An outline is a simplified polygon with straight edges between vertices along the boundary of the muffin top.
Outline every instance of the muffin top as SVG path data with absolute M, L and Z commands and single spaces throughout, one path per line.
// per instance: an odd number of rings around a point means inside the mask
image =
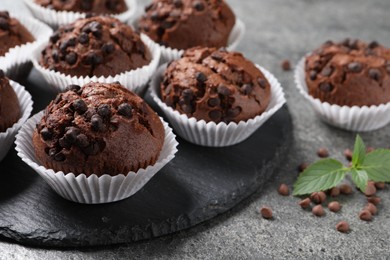
M 61 27 L 51 36 L 49 44 L 42 52 L 40 63 L 43 67 L 69 75 L 76 76 L 112 76 L 141 67 L 150 63 L 151 59 L 151 54 L 138 35 L 127 25 L 112 17 L 89 17 L 91 18 L 81 19 L 69 25 Z
M 346 39 L 342 42 L 336 43 L 329 41 L 325 43 L 306 58 L 305 69 L 305 75 L 309 93 L 312 96 L 321 100 L 321 101 L 342 106 L 366 106 L 383 104 L 390 101 L 390 50 L 382 46 L 376 42 L 372 42 L 368 44 L 362 41 Z
M 56 10 L 57 11 L 67 11 L 80 12 L 100 14 L 115 14 L 124 12 L 128 9 L 124 0 L 73 0 L 69 1 L 59 0 L 33 0 L 38 4 L 44 7 Z
M 17 96 L 15 92 L 11 86 L 8 79 L 5 77 L 4 72 L 0 69 L 0 132 L 5 132 L 7 128 L 11 127 L 15 123 L 19 120 L 21 113 Z
M 251 62 L 243 57 L 242 53 L 232 52 L 228 52 L 222 49 L 197 47 L 186 51 L 181 59 L 172 62 L 166 69 L 163 80 L 161 84 L 161 96 L 163 101 L 169 106 L 183 114 L 201 120 L 208 122 L 226 122 L 224 123 L 244 121 L 259 115 L 265 111 L 270 101 L 270 84 L 260 70 Z
M 155 163 L 162 148 L 165 134 L 163 125 L 155 112 L 138 96 L 123 87 L 118 83 L 107 84 L 97 83 L 89 83 L 82 87 L 75 85 L 71 85 L 68 91 L 60 94 L 48 106 L 43 117 L 37 126 L 33 136 L 34 147 L 38 159 L 45 167 L 54 169 L 56 171 L 72 172 L 76 174 L 83 173 L 87 175 L 95 174 L 99 175 L 106 174 L 114 175 L 119 174 L 126 174 L 130 171 L 135 171 Z
M 139 21 L 139 27 L 140 31 L 146 34 L 156 42 L 169 47 L 179 49 L 186 49 L 197 46 L 212 47 L 220 47 L 227 46 L 229 35 L 235 23 L 235 15 L 227 4 L 222 0 L 154 0 L 150 5 L 145 8 L 145 13 Z
M 35 40 L 31 33 L 16 19 L 9 16 L 9 13 L 6 11 L 1 11 L 0 14 L 0 56 L 4 56 L 10 48 L 30 42 L 32 42 Z

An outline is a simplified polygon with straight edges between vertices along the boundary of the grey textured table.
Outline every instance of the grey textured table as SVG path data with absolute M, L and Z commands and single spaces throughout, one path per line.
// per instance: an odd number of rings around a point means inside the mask
M 348 36 L 354 38 L 358 37 L 364 40 L 376 40 L 390 47 L 390 20 L 388 15 L 390 8 L 390 0 L 329 0 L 325 1 L 315 0 L 230 0 L 229 2 L 237 15 L 245 22 L 247 29 L 245 37 L 239 48 L 248 57 L 272 71 L 280 80 L 286 91 L 289 106 L 294 122 L 294 143 L 287 160 L 276 173 L 265 190 L 260 190 L 231 211 L 188 230 L 160 238 L 133 244 L 107 247 L 60 250 L 52 249 L 30 248 L 9 242 L 0 241 L 0 259 L 196 259 L 225 259 L 267 258 L 283 259 L 287 258 L 302 259 L 324 258 L 331 259 L 390 259 L 390 192 L 389 188 L 379 193 L 383 200 L 379 213 L 372 222 L 361 222 L 356 215 L 364 205 L 364 198 L 356 192 L 350 197 L 340 199 L 344 206 L 339 214 L 328 213 L 325 218 L 316 218 L 296 206 L 298 199 L 293 197 L 281 197 L 275 192 L 281 182 L 292 184 L 297 175 L 296 168 L 302 161 L 312 161 L 316 159 L 316 150 L 320 147 L 328 147 L 333 157 L 343 159 L 342 151 L 353 144 L 355 133 L 343 131 L 324 124 L 315 116 L 308 103 L 298 94 L 293 82 L 293 73 L 281 71 L 280 62 L 287 57 L 295 64 L 302 55 L 329 39 L 342 39 Z M 390 125 L 377 131 L 361 134 L 368 145 L 376 147 L 390 147 Z M 272 222 L 259 218 L 258 208 L 264 205 L 273 207 L 275 218 Z M 348 220 L 352 230 L 348 235 L 335 231 L 334 226 L 340 220 Z M 1 0 L 0 10 L 12 5 L 20 5 L 23 11 L 21 0 Z

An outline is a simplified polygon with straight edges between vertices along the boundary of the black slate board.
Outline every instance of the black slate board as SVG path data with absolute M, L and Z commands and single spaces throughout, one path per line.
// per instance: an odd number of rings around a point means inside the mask
M 18 158 L 15 151 L 11 150 L 0 164 L 0 236 L 28 245 L 69 247 L 78 246 L 105 245 L 129 242 L 160 236 L 188 228 L 209 219 L 230 209 L 252 193 L 261 188 L 279 165 L 286 154 L 292 138 L 292 122 L 287 108 L 283 107 L 251 137 L 241 144 L 225 148 L 206 148 L 191 144 L 179 138 L 179 151 L 174 159 L 165 167 L 140 191 L 128 199 L 118 202 L 100 205 L 85 205 L 67 201 L 59 196 L 32 170 Z M 34 70 L 28 81 L 23 83 L 33 96 L 35 113 L 43 109 L 55 94 L 45 89 L 44 81 Z

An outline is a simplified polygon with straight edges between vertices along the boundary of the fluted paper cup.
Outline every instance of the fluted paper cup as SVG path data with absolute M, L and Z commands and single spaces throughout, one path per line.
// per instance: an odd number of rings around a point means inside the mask
M 269 72 L 260 66 L 256 65 L 261 71 L 269 82 L 271 86 L 271 97 L 270 102 L 266 110 L 260 115 L 246 121 L 242 121 L 238 123 L 231 122 L 227 124 L 223 122 L 218 123 L 212 122 L 207 122 L 204 120 L 198 120 L 193 117 L 189 118 L 186 114 L 182 114 L 165 104 L 160 97 L 160 86 L 167 64 L 163 64 L 158 70 L 154 78 L 152 79 L 150 91 L 153 99 L 159 106 L 161 108 L 178 135 L 190 142 L 198 145 L 212 147 L 223 147 L 237 144 L 245 140 L 267 121 L 270 117 L 280 109 L 286 101 L 284 95 L 283 89 L 277 79 Z
M 390 122 L 390 102 L 385 104 L 359 107 L 357 106 L 341 106 L 322 101 L 317 98 L 312 97 L 308 92 L 305 76 L 305 57 L 301 59 L 296 67 L 294 76 L 296 85 L 300 93 L 309 101 L 317 115 L 324 121 L 329 124 L 346 130 L 355 131 L 370 131 L 378 129 L 386 125 Z
M 151 48 L 149 44 L 145 40 L 145 36 L 140 35 L 142 40 L 151 53 L 152 59 L 149 64 L 137 69 L 120 73 L 116 75 L 107 77 L 99 77 L 95 76 L 91 77 L 80 77 L 68 75 L 45 68 L 38 63 L 41 57 L 41 52 L 48 43 L 41 44 L 33 53 L 32 61 L 35 68 L 41 73 L 44 78 L 53 89 L 58 92 L 62 92 L 65 91 L 68 85 L 75 84 L 82 86 L 91 82 L 110 83 L 115 82 L 119 82 L 128 89 L 138 94 L 142 93 L 148 82 L 158 67 L 160 58 L 160 50 L 156 48 Z
M 161 63 L 165 63 L 180 58 L 184 52 L 184 50 L 181 50 L 168 47 L 159 44 L 155 42 L 149 37 L 144 34 L 143 34 L 146 38 L 146 42 L 150 45 L 152 49 L 160 49 L 161 51 Z M 237 19 L 236 18 L 236 22 L 230 34 L 228 41 L 227 50 L 231 51 L 235 50 L 242 39 L 244 35 L 245 31 L 245 25 L 241 20 Z
M 41 20 L 47 24 L 54 28 L 71 23 L 80 18 L 85 18 L 87 14 L 85 13 L 69 11 L 58 11 L 44 7 L 40 5 L 35 3 L 34 0 L 24 0 L 25 4 L 36 18 Z M 116 18 L 123 22 L 126 22 L 132 18 L 136 14 L 137 8 L 137 0 L 125 0 L 128 10 L 122 13 L 109 15 Z
M 144 169 L 140 169 L 135 172 L 129 172 L 126 176 L 122 174 L 113 176 L 106 174 L 99 177 L 94 173 L 88 177 L 84 174 L 75 175 L 74 173 L 65 173 L 61 171 L 56 172 L 52 169 L 48 169 L 41 165 L 36 158 L 32 140 L 32 136 L 37 123 L 39 122 L 45 112 L 42 111 L 28 120 L 16 137 L 16 149 L 20 158 L 40 175 L 54 190 L 57 193 L 64 198 L 75 202 L 87 204 L 95 204 L 112 202 L 121 200 L 130 197 L 138 191 L 161 169 L 170 161 L 174 158 L 178 144 L 172 131 L 168 124 L 161 119 L 165 130 L 165 137 L 163 146 L 157 161 L 154 165 L 151 165 Z
M 52 33 L 52 29 L 43 23 L 31 17 L 23 15 L 10 13 L 10 16 L 17 19 L 33 36 L 35 38 L 34 42 L 31 42 L 11 48 L 4 56 L 0 57 L 0 69 L 2 69 L 9 78 L 15 79 L 22 75 L 28 75 L 32 66 L 31 65 L 31 51 L 41 44 L 43 42 L 47 41 Z
M 17 96 L 19 103 L 21 114 L 19 120 L 11 127 L 7 128 L 5 132 L 0 132 L 0 161 L 5 157 L 13 143 L 15 138 L 15 136 L 20 128 L 26 121 L 30 117 L 33 106 L 32 96 L 26 91 L 24 87 L 17 83 L 10 80 L 10 85 L 14 90 Z

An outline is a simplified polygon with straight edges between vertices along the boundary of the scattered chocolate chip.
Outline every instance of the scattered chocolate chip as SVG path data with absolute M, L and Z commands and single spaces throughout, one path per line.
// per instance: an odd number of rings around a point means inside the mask
M 340 188 L 339 186 L 341 194 L 348 195 L 353 193 L 352 187 L 350 185 L 346 184 L 342 184 L 341 186 L 340 184 Z
M 262 78 L 258 78 L 257 81 L 261 88 L 265 89 L 267 85 L 267 81 L 266 80 Z
M 106 104 L 103 104 L 98 107 L 97 111 L 100 116 L 104 118 L 112 116 L 111 115 L 111 109 L 110 105 Z
M 345 149 L 343 153 L 345 157 L 348 161 L 351 161 L 352 160 L 352 156 L 353 154 L 351 150 L 349 149 Z
M 366 188 L 364 192 L 365 195 L 368 196 L 373 196 L 376 192 L 376 188 L 374 182 L 370 181 L 367 184 Z
M 222 112 L 218 110 L 213 110 L 211 111 L 210 111 L 208 115 L 209 115 L 210 119 L 214 121 L 218 121 L 220 120 L 222 116 Z
M 340 191 L 339 187 L 334 187 L 330 190 L 329 194 L 331 197 L 335 197 L 339 196 L 340 192 Z
M 91 32 L 96 38 L 101 38 L 102 34 L 102 26 L 99 22 L 95 21 L 94 21 L 84 26 L 85 27 L 81 30 L 84 32 L 89 33 Z
M 76 110 L 79 115 L 84 114 L 87 110 L 88 109 L 87 105 L 84 100 L 80 99 L 76 99 L 78 100 L 73 101 L 72 105 L 75 110 Z
M 329 156 L 329 153 L 327 149 L 325 148 L 321 148 L 317 151 L 317 155 L 321 158 L 325 158 Z
M 7 20 L 8 19 L 3 18 L 5 17 L 0 17 L 0 29 L 5 30 L 9 30 L 9 24 Z
M 345 221 L 341 221 L 337 224 L 336 225 L 336 230 L 343 233 L 347 233 L 349 231 L 350 227 L 349 228 L 349 223 Z
M 304 199 L 299 202 L 299 206 L 300 205 L 302 209 L 306 209 L 310 207 L 311 201 L 309 198 L 306 198 Z
M 369 210 L 372 215 L 376 215 L 378 211 L 376 206 L 374 206 L 376 205 L 372 203 L 368 203 L 365 208 L 365 209 Z
M 76 45 L 76 39 L 74 38 L 70 38 L 70 39 L 63 41 L 60 45 L 60 47 L 59 47 L 62 52 L 65 52 L 68 47 L 72 47 Z
M 78 42 L 82 44 L 87 44 L 89 41 L 89 37 L 87 33 L 84 32 L 80 34 L 78 38 Z
M 381 198 L 376 196 L 370 196 L 372 197 L 367 197 L 367 200 L 368 202 L 373 204 L 376 205 L 380 204 L 381 200 Z
M 379 46 L 379 43 L 375 41 L 372 41 L 372 42 L 368 44 L 368 48 L 372 49 L 375 48 Z
M 188 114 L 192 113 L 192 106 L 188 104 L 183 104 L 181 105 L 181 109 L 182 109 L 184 113 Z
M 320 83 L 319 87 L 321 91 L 326 92 L 331 92 L 333 90 L 333 86 L 329 83 L 327 82 L 324 82 Z
M 272 219 L 273 217 L 272 209 L 268 207 L 262 207 L 260 210 L 260 212 L 263 218 L 266 219 Z
M 91 142 L 87 147 L 83 148 L 84 153 L 88 155 L 95 155 L 99 153 L 100 149 L 99 144 L 96 142 Z
M 46 141 L 51 140 L 53 136 L 52 132 L 49 129 L 45 127 L 45 128 L 42 129 L 40 133 L 43 140 Z
M 99 53 L 93 52 L 91 52 L 87 54 L 84 59 L 84 63 L 87 65 L 97 65 L 103 62 L 103 56 Z
M 91 117 L 91 126 L 92 130 L 98 132 L 98 131 L 102 131 L 104 128 L 103 120 L 102 117 L 96 114 Z
M 222 95 L 225 96 L 227 96 L 231 94 L 231 92 L 229 88 L 223 85 L 219 85 L 217 89 L 217 92 Z
M 204 4 L 200 1 L 196 1 L 193 3 L 193 8 L 194 6 L 195 10 L 199 11 L 203 11 L 205 8 Z
M 88 146 L 90 144 L 88 138 L 85 134 L 79 134 L 76 138 L 76 143 L 79 147 L 84 148 Z
M 315 70 L 311 70 L 310 73 L 310 78 L 312 81 L 316 79 L 317 75 L 317 72 Z
M 53 49 L 52 52 L 52 57 L 55 62 L 59 62 L 59 60 L 60 60 L 58 51 L 55 49 Z
M 243 94 L 245 95 L 249 95 L 252 91 L 253 87 L 252 84 L 244 84 L 240 89 Z
M 385 187 L 385 183 L 383 182 L 375 182 L 375 187 L 378 189 L 384 189 Z
M 182 96 L 185 102 L 188 102 L 192 100 L 194 95 L 194 92 L 190 89 L 186 89 L 184 90 L 183 90 L 181 94 L 182 94 Z
M 278 193 L 283 196 L 288 196 L 289 194 L 289 187 L 285 184 L 281 184 L 278 189 Z
M 63 148 L 69 148 L 71 147 L 71 143 L 64 137 L 63 137 L 59 139 L 59 145 Z
M 59 32 L 57 31 L 53 33 L 50 37 L 50 42 L 54 43 L 53 44 L 55 43 L 59 40 L 60 36 Z
M 331 202 L 328 205 L 329 210 L 333 212 L 337 212 L 340 211 L 341 207 L 341 204 L 339 202 L 335 201 Z
M 287 59 L 286 59 L 281 62 L 281 66 L 284 71 L 288 71 L 291 70 L 291 64 L 289 60 Z
M 359 214 L 359 218 L 364 221 L 371 221 L 372 219 L 372 215 L 370 211 L 366 209 L 362 210 Z
M 372 77 L 372 79 L 377 81 L 379 80 L 381 76 L 381 72 L 378 69 L 372 68 L 368 70 L 368 74 L 371 79 Z
M 68 127 L 64 130 L 66 130 L 66 132 L 64 136 L 67 140 L 68 141 L 73 144 L 73 143 L 77 141 L 76 140 L 77 137 L 80 132 L 80 130 L 78 128 L 74 127 Z
M 118 112 L 119 114 L 128 118 L 131 118 L 132 116 L 132 106 L 130 104 L 126 103 L 122 103 L 118 108 Z
M 75 52 L 71 52 L 67 54 L 65 58 L 66 62 L 70 65 L 74 65 L 77 61 L 77 57 L 78 57 L 76 53 Z
M 325 200 L 326 202 L 326 196 L 325 192 L 321 191 L 319 192 L 313 192 L 310 196 L 311 201 L 317 204 L 320 204 L 324 202 Z
M 103 48 L 101 48 L 103 52 L 107 54 L 111 54 L 113 51 L 114 53 L 115 47 L 113 43 L 106 43 L 101 47 Z
M 305 163 L 301 163 L 298 167 L 298 171 L 301 172 L 302 172 L 307 168 L 309 167 L 309 164 Z
M 348 64 L 348 67 L 349 71 L 354 72 L 360 72 L 362 69 L 362 64 L 358 62 L 352 62 Z
M 322 206 L 322 205 L 319 204 L 319 205 L 314 206 L 312 210 L 313 215 L 320 217 L 324 216 L 325 214 L 325 212 Z
M 59 161 L 65 161 L 66 157 L 65 156 L 62 152 L 58 152 L 60 153 L 56 153 L 54 156 L 54 160 L 57 161 L 61 162 Z
M 207 77 L 204 73 L 200 72 L 197 72 L 195 75 L 196 80 L 201 83 L 205 83 L 203 82 L 207 81 Z
M 220 103 L 220 99 L 218 98 L 210 98 L 208 101 L 208 105 L 211 107 L 215 107 L 219 105 Z

